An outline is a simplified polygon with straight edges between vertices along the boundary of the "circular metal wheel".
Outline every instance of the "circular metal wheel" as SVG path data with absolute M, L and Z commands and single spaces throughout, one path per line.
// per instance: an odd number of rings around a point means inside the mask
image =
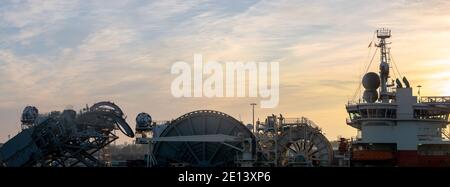
M 156 142 L 153 151 L 159 166 L 172 166 L 175 164 L 179 164 L 184 166 L 205 167 L 215 167 L 234 166 L 238 155 L 241 155 L 241 152 L 228 146 L 218 142 Z M 160 137 L 184 136 L 199 135 L 210 135 L 219 134 L 247 138 L 251 138 L 252 145 L 253 149 L 255 145 L 255 137 L 243 124 L 234 118 L 226 114 L 217 111 L 207 110 L 199 110 L 184 115 L 171 122 L 165 130 L 161 133 Z M 226 142 L 229 144 L 236 147 L 243 148 L 242 142 Z M 255 148 L 251 151 L 255 154 Z
M 124 114 L 120 108 L 115 104 L 111 102 L 107 101 L 104 101 L 96 103 L 90 107 L 90 111 L 106 111 L 115 113 L 117 116 L 122 117 Z
M 332 147 L 330 143 L 325 136 L 321 133 L 319 129 L 311 126 L 307 124 L 302 124 L 293 126 L 283 132 L 278 138 L 278 142 L 280 161 L 282 166 L 291 166 L 296 167 L 307 166 L 330 166 L 333 158 L 333 152 Z
M 130 137 L 134 137 L 134 133 L 133 131 L 126 121 L 125 118 L 124 114 L 120 108 L 115 104 L 111 102 L 106 101 L 102 101 L 102 102 L 95 103 L 95 104 L 91 106 L 89 111 L 93 113 L 97 113 L 102 114 L 106 117 L 107 116 L 112 118 L 108 119 L 113 123 L 115 123 L 118 129 L 127 136 Z M 109 114 L 114 114 L 112 115 Z

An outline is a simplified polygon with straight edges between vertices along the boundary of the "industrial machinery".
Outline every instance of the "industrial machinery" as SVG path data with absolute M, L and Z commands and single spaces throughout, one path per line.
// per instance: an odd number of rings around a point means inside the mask
M 362 84 L 365 89 L 362 100 L 350 102 L 345 106 L 350 117 L 347 120 L 347 124 L 358 130 L 358 135 L 353 141 L 351 145 L 351 164 L 355 166 L 365 166 L 369 165 L 384 166 L 450 166 L 450 143 L 445 130 L 449 123 L 450 105 L 450 96 L 424 97 L 420 97 L 420 86 L 418 86 L 419 90 L 419 98 L 413 95 L 413 90 L 405 77 L 401 77 L 396 65 L 392 58 L 387 40 L 391 37 L 391 31 L 388 29 L 380 29 L 376 32 L 379 42 L 375 45 L 380 52 L 379 74 L 372 72 L 366 73 L 362 80 Z M 392 72 L 399 78 L 394 78 L 390 72 Z
M 148 144 L 148 150 L 141 160 L 132 159 L 133 166 L 166 167 L 307 167 L 334 166 L 450 166 L 450 119 L 450 96 L 421 97 L 419 88 L 418 97 L 413 95 L 413 90 L 408 80 L 400 74 L 390 52 L 388 39 L 392 36 L 390 29 L 380 29 L 375 32 L 379 41 L 375 45 L 377 49 L 373 57 L 380 51 L 379 72 L 368 72 L 371 61 L 355 95 L 364 88 L 357 100 L 349 102 L 345 107 L 349 115 L 346 123 L 359 131 L 357 137 L 351 139 L 339 138 L 339 148 L 334 151 L 330 143 L 316 124 L 305 117 L 295 118 L 286 118 L 280 114 L 268 116 L 263 122 L 258 120 L 247 125 L 227 114 L 211 110 L 200 110 L 187 113 L 171 121 L 154 121 L 148 113 L 139 113 L 136 118 L 136 144 Z M 25 107 L 21 120 L 22 131 L 0 147 L 0 166 L 14 167 L 33 166 L 55 167 L 76 166 L 107 166 L 100 157 L 94 155 L 101 150 L 106 152 L 102 158 L 108 158 L 106 146 L 118 138 L 113 131 L 118 129 L 130 138 L 135 136 L 125 119 L 125 115 L 118 106 L 110 102 L 100 102 L 77 113 L 73 110 L 40 114 L 37 108 L 32 106 Z M 255 103 L 252 103 L 253 116 Z
M 22 131 L 3 145 L 0 149 L 0 162 L 1 166 L 12 167 L 28 167 L 32 166 L 49 167 L 84 166 L 92 167 L 97 166 L 106 166 L 103 162 L 94 156 L 95 153 L 117 139 L 119 137 L 113 133 L 115 129 L 119 129 L 126 135 L 130 137 L 134 137 L 134 133 L 125 120 L 125 117 L 121 109 L 113 103 L 109 102 L 99 102 L 90 107 L 87 107 L 82 111 L 77 114 L 74 110 L 54 111 L 48 114 L 39 114 L 37 108 L 32 106 L 28 106 L 24 109 L 21 120 L 22 124 Z
M 138 115 L 136 132 L 138 134 L 136 142 L 142 143 L 146 143 L 150 144 L 149 159 L 150 166 L 195 166 L 199 167 L 214 166 L 236 166 L 235 160 L 249 161 L 253 160 L 256 152 L 255 145 L 256 147 L 255 136 L 241 122 L 226 114 L 217 111 L 207 110 L 200 110 L 188 113 L 163 125 L 145 126 L 142 124 L 151 124 L 148 120 L 151 120 L 148 114 L 142 113 Z M 156 126 L 164 126 L 165 128 L 159 133 Z M 155 136 L 144 135 L 150 131 Z M 143 119 L 147 119 L 146 123 L 142 123 Z
M 253 125 L 246 127 L 243 123 L 224 113 L 210 110 L 200 110 L 185 114 L 174 120 L 161 123 L 152 123 L 150 115 L 141 112 L 136 118 L 136 143 L 149 144 L 149 151 L 147 157 L 147 166 L 167 166 L 180 167 L 185 166 L 208 167 L 238 166 L 243 167 L 266 166 L 282 166 L 286 167 L 307 166 L 330 166 L 333 158 L 333 152 L 330 144 L 321 131 L 313 122 L 305 118 L 284 118 L 273 115 L 268 117 L 264 123 L 257 121 L 256 127 L 252 133 Z
M 278 117 L 274 115 L 267 117 L 264 123 L 257 121 L 256 126 L 257 131 L 256 134 L 260 146 L 259 153 L 260 151 L 264 158 L 259 160 L 260 165 L 267 166 L 299 167 L 322 166 L 331 166 L 333 158 L 333 151 L 330 143 L 326 138 L 321 131 L 321 129 L 310 120 L 304 117 L 298 118 L 285 118 L 281 115 Z

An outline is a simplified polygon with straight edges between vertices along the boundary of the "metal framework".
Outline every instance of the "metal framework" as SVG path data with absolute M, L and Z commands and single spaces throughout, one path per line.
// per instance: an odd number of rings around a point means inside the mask
M 169 166 L 174 163 L 183 164 L 191 166 L 209 167 L 218 166 L 235 166 L 235 161 L 243 156 L 243 152 L 251 153 L 250 160 L 255 155 L 255 138 L 251 131 L 245 127 L 242 123 L 230 116 L 221 112 L 210 110 L 200 110 L 188 113 L 172 121 L 159 137 L 155 137 L 151 139 L 154 143 L 153 153 L 159 166 Z
M 280 117 L 273 116 L 269 116 L 265 123 L 261 126 L 267 126 L 276 119 L 273 130 L 270 127 L 262 128 L 267 130 L 258 136 L 258 140 L 261 144 L 262 152 L 269 155 L 267 157 L 269 161 L 271 160 L 275 162 L 275 166 L 304 167 L 315 166 L 330 166 L 333 159 L 333 151 L 331 145 L 318 127 L 310 120 L 304 117 L 298 118 L 285 118 L 280 115 Z M 272 156 L 274 152 L 276 155 Z
M 198 166 L 203 167 L 226 166 L 242 166 L 246 167 L 255 166 L 329 166 L 333 158 L 333 153 L 331 145 L 315 124 L 306 118 L 284 118 L 280 115 L 279 117 L 273 115 L 268 117 L 265 123 L 256 122 L 256 126 L 247 127 L 241 122 L 226 114 L 217 111 L 207 110 L 201 110 L 188 113 L 168 123 L 162 133 L 155 132 L 158 126 L 146 125 L 151 123 L 149 115 L 144 113 L 139 114 L 136 119 L 137 123 L 136 129 L 138 136 L 136 142 L 150 145 L 147 160 L 148 166 Z M 152 131 L 151 135 L 147 135 L 146 131 Z M 255 135 L 250 131 L 255 130 Z
M 40 115 L 33 119 L 26 120 L 28 128 L 25 129 L 6 143 L 0 149 L 0 159 L 4 166 L 15 167 L 39 166 L 44 167 L 61 167 L 84 166 L 92 167 L 101 166 L 106 166 L 104 162 L 95 157 L 94 154 L 118 138 L 114 133 L 114 129 L 121 129 L 127 136 L 134 137 L 134 134 L 126 122 L 123 113 L 118 106 L 110 102 L 102 102 L 94 104 L 91 108 L 87 108 L 78 114 L 72 110 L 66 110 L 62 112 L 52 112 L 46 115 Z M 26 115 L 26 109 L 23 114 Z

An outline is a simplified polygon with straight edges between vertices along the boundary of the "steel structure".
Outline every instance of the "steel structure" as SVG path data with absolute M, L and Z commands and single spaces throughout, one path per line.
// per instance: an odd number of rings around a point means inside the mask
M 13 167 L 42 166 L 47 167 L 86 166 L 90 167 L 99 166 L 106 166 L 103 162 L 94 156 L 94 154 L 118 138 L 113 131 L 119 129 L 130 137 L 134 137 L 134 133 L 126 122 L 124 114 L 118 106 L 110 102 L 100 102 L 86 108 L 78 114 L 73 110 L 65 110 L 62 112 L 51 112 L 50 114 L 40 115 L 35 107 L 25 107 L 22 117 L 22 127 L 27 127 L 18 134 L 3 145 L 0 149 L 0 159 L 2 166 Z
M 268 116 L 264 123 L 257 122 L 258 128 L 257 138 L 261 148 L 259 151 L 263 153 L 265 160 L 261 160 L 262 165 L 271 166 L 303 167 L 318 166 L 331 166 L 333 159 L 333 151 L 330 143 L 321 131 L 321 129 L 310 120 L 304 117 L 298 118 L 284 118 L 281 114 L 279 117 L 272 115 L 273 116 Z
M 256 127 L 246 127 L 243 123 L 224 113 L 210 110 L 200 110 L 185 114 L 175 120 L 158 125 L 152 123 L 150 115 L 143 113 L 139 114 L 136 119 L 137 143 L 149 144 L 149 150 L 147 160 L 148 166 L 191 166 L 204 167 L 227 166 L 240 166 L 244 167 L 259 166 L 330 166 L 333 158 L 333 152 L 330 144 L 321 131 L 314 123 L 306 118 L 285 118 L 272 115 L 268 117 L 264 123 L 256 121 Z M 163 130 L 155 130 L 159 127 L 163 127 Z M 256 131 L 254 135 L 251 130 Z
M 240 122 L 228 115 L 217 111 L 207 110 L 201 110 L 188 113 L 170 122 L 168 126 L 158 137 L 153 139 L 154 143 L 153 153 L 157 161 L 159 166 L 168 166 L 174 163 L 203 167 L 210 166 L 235 166 L 233 162 L 241 157 L 243 152 L 255 153 L 255 136 L 244 126 Z M 253 159 L 251 155 L 249 159 Z
M 331 166 L 333 158 L 333 151 L 331 145 L 328 141 L 326 137 L 322 134 L 320 129 L 316 126 L 310 125 L 313 123 L 304 117 L 300 119 L 296 119 L 290 123 L 282 123 L 288 128 L 283 130 L 285 131 L 279 136 L 278 142 L 281 155 L 281 161 L 283 166 L 294 166 L 298 165 L 303 166 Z
M 391 37 L 391 31 L 388 29 L 378 29 L 377 36 L 379 41 L 376 45 L 380 50 L 380 55 L 379 74 L 372 72 L 367 73 L 362 80 L 362 84 L 366 90 L 362 99 L 357 102 L 349 102 L 346 106 L 349 117 L 347 120 L 347 124 L 358 130 L 358 135 L 352 143 L 351 150 L 351 161 L 352 165 L 377 165 L 400 166 L 450 166 L 450 141 L 444 137 L 446 136 L 445 129 L 450 123 L 449 119 L 450 111 L 450 97 L 441 96 L 437 97 L 418 97 L 413 95 L 413 91 L 408 80 L 404 77 L 399 77 L 394 80 L 389 70 L 398 68 L 393 60 L 386 40 Z M 375 89 L 379 90 L 378 94 Z

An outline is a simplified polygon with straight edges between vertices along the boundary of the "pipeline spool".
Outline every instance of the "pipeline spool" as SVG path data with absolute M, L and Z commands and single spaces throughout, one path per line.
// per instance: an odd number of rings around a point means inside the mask
M 216 167 L 235 166 L 235 160 L 243 153 L 237 150 L 218 142 L 167 142 L 159 141 L 155 143 L 153 153 L 157 161 L 159 166 L 169 166 L 174 163 L 182 163 L 188 166 L 201 167 Z M 251 138 L 251 147 L 255 148 L 255 137 L 246 126 L 234 118 L 224 113 L 210 110 L 200 110 L 198 111 L 190 112 L 172 121 L 164 131 L 160 135 L 160 137 L 188 136 L 195 135 L 216 135 L 220 134 L 245 138 Z M 243 142 L 227 142 L 228 144 L 240 148 L 244 148 Z M 255 149 L 253 149 L 251 154 L 255 154 Z
M 280 158 L 279 163 L 282 166 L 288 166 L 292 167 L 299 166 L 329 166 L 332 164 L 333 156 L 333 152 L 331 144 L 318 128 L 308 124 L 309 120 L 308 123 L 302 123 L 291 127 L 279 135 L 278 140 L 278 146 L 279 150 L 278 153 Z

